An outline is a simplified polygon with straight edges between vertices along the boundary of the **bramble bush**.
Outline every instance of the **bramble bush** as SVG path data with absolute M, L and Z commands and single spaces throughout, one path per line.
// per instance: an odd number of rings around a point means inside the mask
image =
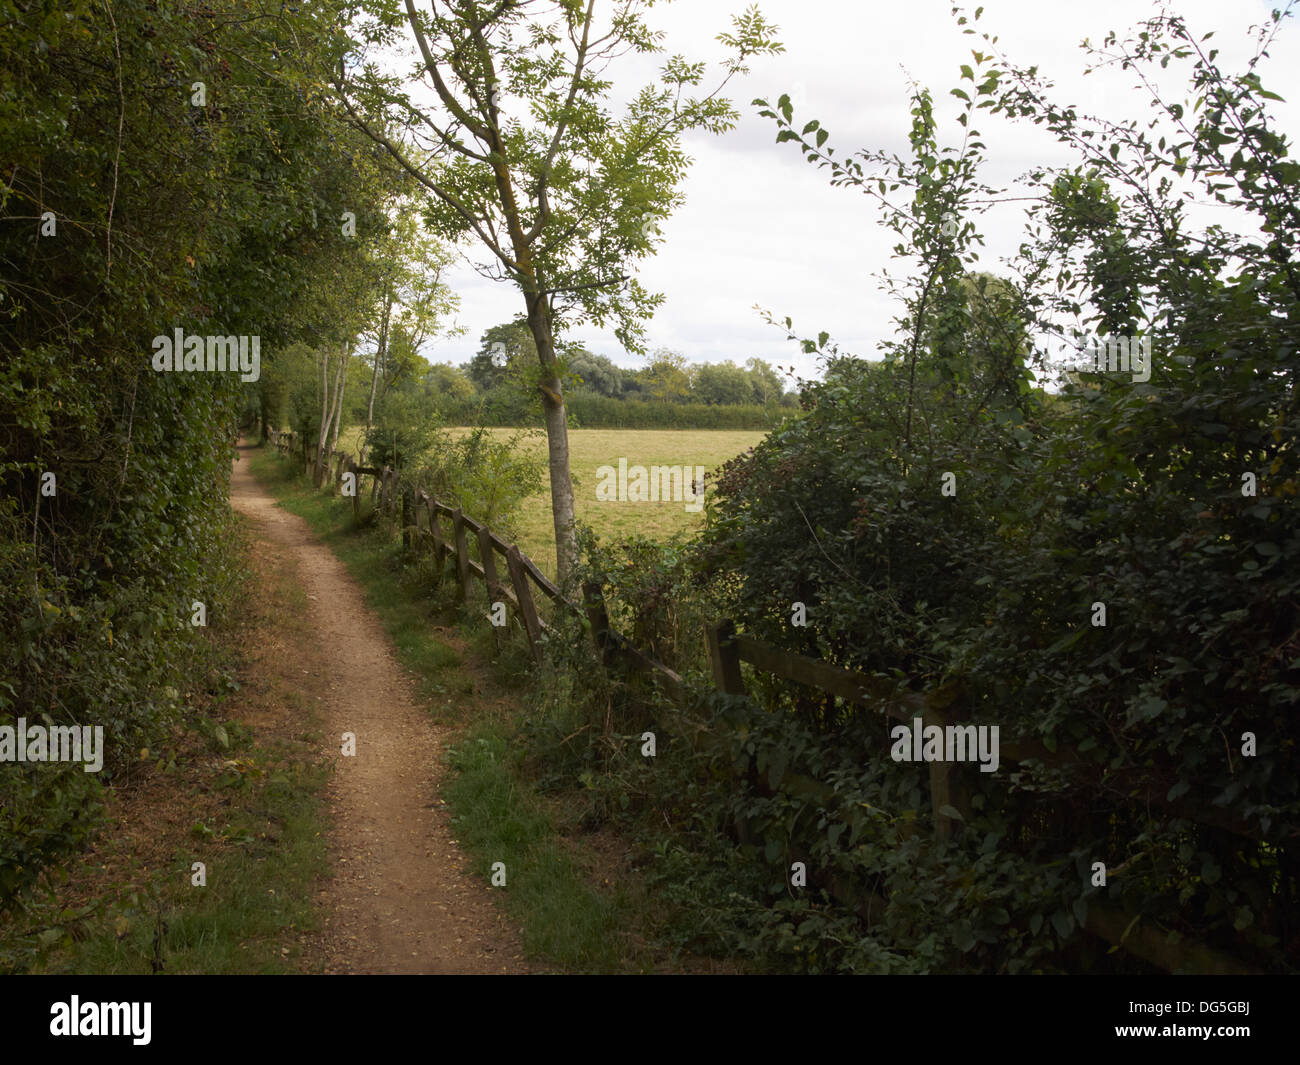
M 891 178 L 916 191 L 910 210 L 889 217 L 921 260 L 904 319 L 910 328 L 878 369 L 830 356 L 826 380 L 804 390 L 809 412 L 723 471 L 703 559 L 744 575 L 731 609 L 745 629 L 857 670 L 909 677 L 918 689 L 961 677 L 971 723 L 999 725 L 1004 736 L 1077 750 L 1083 764 L 1067 772 L 1033 761 L 970 777 L 974 808 L 955 847 L 971 869 L 989 860 L 1008 889 L 1012 925 L 982 963 L 993 968 L 1035 960 L 1015 935 L 1045 897 L 1061 963 L 1087 946 L 1078 933 L 1092 902 L 1118 904 L 1147 923 L 1218 947 L 1262 968 L 1294 968 L 1299 808 L 1292 708 L 1300 701 L 1295 448 L 1300 279 L 1293 268 L 1300 211 L 1293 193 L 1297 167 L 1266 115 L 1269 96 L 1255 73 L 1223 74 L 1179 19 L 1161 16 L 1120 47 L 1131 63 L 1187 61 L 1199 122 L 1179 140 L 1152 142 L 1135 123 L 1105 124 L 1104 136 L 1087 137 L 1076 111 L 1051 106 L 1033 69 L 969 70 L 973 95 L 997 113 L 1043 125 L 1084 154 L 1077 170 L 1031 177 L 1042 193 L 1010 289 L 1018 295 L 1000 334 L 1060 333 L 1073 313 L 1105 335 L 1149 335 L 1157 356 L 1150 382 L 1074 373 L 1056 397 L 1032 389 L 1024 371 L 1039 358 L 1026 348 L 1010 367 L 988 357 L 987 334 L 971 292 L 951 283 L 976 232 L 966 212 L 976 193 L 977 134 L 955 159 L 936 147 L 928 97 L 915 100 L 912 165 L 898 164 Z M 1179 180 L 1259 221 L 1262 234 L 1191 230 Z M 856 161 L 834 160 L 815 122 L 797 134 L 788 105 L 768 113 L 809 158 L 849 185 L 875 185 Z M 887 780 L 918 769 L 888 762 L 884 722 L 858 754 L 882 765 L 882 779 L 862 792 L 863 800 L 889 810 Z M 1091 861 L 1126 867 L 1101 893 L 1086 875 Z M 927 885 L 920 876 L 907 893 L 891 894 L 885 921 Z M 789 600 L 808 604 L 808 629 L 790 630 Z M 861 873 L 885 873 L 891 854 L 886 848 Z M 955 474 L 955 495 L 941 493 L 943 474 Z M 1105 604 L 1106 625 L 1094 624 L 1095 603 Z M 973 922 L 970 897 L 956 916 Z M 1161 104 L 1177 124 L 1183 107 Z M 1259 751 L 1242 755 L 1250 732 Z

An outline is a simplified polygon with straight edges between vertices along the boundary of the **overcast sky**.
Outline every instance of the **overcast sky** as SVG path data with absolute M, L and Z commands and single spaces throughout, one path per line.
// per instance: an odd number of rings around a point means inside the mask
M 909 123 L 909 78 L 932 89 L 942 143 L 959 144 L 958 101 L 947 95 L 980 38 L 964 36 L 950 13 L 951 0 L 763 0 L 758 7 L 778 27 L 785 54 L 752 61 L 750 75 L 732 81 L 728 93 L 742 116 L 736 129 L 720 137 L 691 133 L 685 143 L 694 163 L 683 185 L 685 206 L 659 226 L 666 240 L 654 258 L 642 261 L 637 272 L 644 286 L 667 297 L 648 326 L 649 346 L 672 348 L 696 363 L 759 357 L 815 377 L 817 363 L 762 320 L 755 306 L 792 318 L 800 336 L 828 331 L 843 350 L 872 358 L 898 310 L 873 276 L 890 264 L 895 235 L 878 224 L 878 207 L 859 191 L 830 187 L 824 172 L 805 162 L 795 145 L 775 143 L 776 126 L 749 101 L 791 94 L 799 124 L 815 116 L 829 131 L 838 156 L 862 148 L 904 151 Z M 1132 89 L 1135 76 L 1109 72 L 1082 76 L 1089 59 L 1079 46 L 1084 37 L 1099 45 L 1109 30 L 1124 31 L 1158 9 L 1146 0 L 985 0 L 980 27 L 999 36 L 999 48 L 1019 65 L 1034 65 L 1057 85 L 1057 98 L 1116 119 L 1147 115 L 1145 99 Z M 463 265 L 449 280 L 462 299 L 458 320 L 467 334 L 424 351 L 432 361 L 466 362 L 473 354 L 486 327 L 514 318 L 522 309 L 517 288 L 485 280 Z M 1247 27 L 1261 23 L 1274 5 L 1258 0 L 1173 0 L 1172 7 L 1199 37 L 1213 30 L 1222 68 L 1235 71 L 1255 49 Z M 1014 125 L 981 112 L 979 125 L 988 149 L 983 181 L 1002 187 L 1033 166 L 1072 164 L 1050 136 L 1028 123 Z M 650 24 L 665 31 L 667 51 L 714 62 L 724 54 L 714 39 L 745 0 L 679 0 L 650 10 Z M 1262 69 L 1263 84 L 1289 101 L 1274 106 L 1292 140 L 1300 129 L 1300 21 L 1289 18 Z M 1013 252 L 1023 234 L 1021 206 L 1007 204 L 984 216 L 980 267 L 998 272 L 999 259 Z M 632 90 L 653 79 L 658 62 L 629 56 L 609 72 L 620 89 Z M 588 328 L 572 335 L 623 366 L 644 365 L 606 333 Z

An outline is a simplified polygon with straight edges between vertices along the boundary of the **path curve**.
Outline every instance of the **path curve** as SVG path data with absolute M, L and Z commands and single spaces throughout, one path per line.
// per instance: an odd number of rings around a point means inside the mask
M 292 559 L 308 599 L 312 626 L 320 638 L 299 663 L 309 688 L 319 691 L 318 715 L 335 764 L 327 792 L 333 820 L 328 848 L 333 875 L 319 893 L 321 929 L 307 949 L 314 969 L 328 973 L 516 973 L 528 971 L 517 936 L 488 894 L 494 889 L 466 872 L 468 861 L 456 845 L 446 809 L 436 797 L 443 770 L 441 755 L 451 732 L 434 724 L 416 702 L 412 677 L 399 663 L 384 630 L 340 560 L 315 537 L 304 520 L 280 508 L 249 472 L 247 444 L 241 443 L 231 482 L 231 504 L 252 521 L 254 539 L 275 543 Z M 356 734 L 356 756 L 340 756 L 342 733 Z

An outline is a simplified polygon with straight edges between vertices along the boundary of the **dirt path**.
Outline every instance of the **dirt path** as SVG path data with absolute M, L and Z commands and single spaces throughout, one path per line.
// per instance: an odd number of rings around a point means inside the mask
M 334 820 L 329 847 L 334 877 L 323 885 L 319 900 L 322 928 L 308 952 L 311 969 L 332 973 L 525 973 L 518 938 L 488 894 L 494 889 L 464 871 L 468 862 L 455 843 L 447 812 L 436 796 L 448 730 L 434 725 L 416 703 L 410 674 L 400 665 L 379 622 L 341 562 L 314 537 L 304 520 L 279 508 L 252 476 L 241 444 L 241 458 L 233 465 L 231 504 L 253 521 L 255 539 L 270 544 L 296 567 L 310 605 L 310 624 L 319 638 L 313 646 L 286 649 L 299 656 L 306 694 L 315 693 L 323 731 L 336 762 L 328 793 Z M 356 735 L 355 757 L 339 755 L 345 731 Z

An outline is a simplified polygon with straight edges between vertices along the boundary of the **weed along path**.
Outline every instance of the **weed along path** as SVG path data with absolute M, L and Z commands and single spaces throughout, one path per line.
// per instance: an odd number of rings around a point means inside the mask
M 515 973 L 528 971 L 517 936 L 489 895 L 493 888 L 470 873 L 436 793 L 450 731 L 433 723 L 417 703 L 410 675 L 399 663 L 380 624 L 340 560 L 312 534 L 304 520 L 281 509 L 250 474 L 243 446 L 232 475 L 231 502 L 252 521 L 254 541 L 275 544 L 296 566 L 309 606 L 313 642 L 285 647 L 301 668 L 305 693 L 316 697 L 325 742 L 335 758 L 328 794 L 333 821 L 329 850 L 333 876 L 319 890 L 320 932 L 305 944 L 309 970 L 329 973 Z M 345 732 L 355 736 L 355 755 L 343 755 Z

